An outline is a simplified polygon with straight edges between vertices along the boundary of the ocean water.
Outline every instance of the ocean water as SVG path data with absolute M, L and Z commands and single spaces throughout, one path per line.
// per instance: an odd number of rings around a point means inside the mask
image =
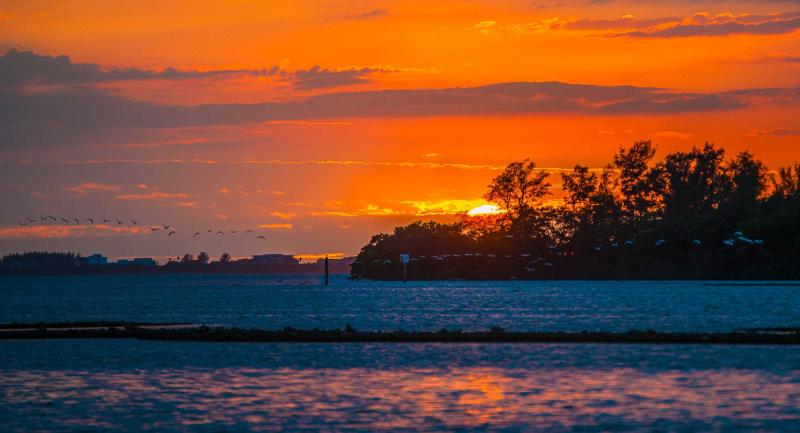
M 324 432 L 398 432 L 429 431 L 484 432 L 800 432 L 800 350 L 793 347 L 769 346 L 494 344 L 248 344 L 191 343 L 106 340 L 0 341 L 0 431 L 8 432 L 166 431 L 230 432 L 249 431 Z
M 730 331 L 742 328 L 800 326 L 800 285 L 775 286 L 754 282 L 733 286 L 710 282 L 661 281 L 657 282 L 615 281 L 453 282 L 377 282 L 351 281 L 343 276 L 334 277 L 329 287 L 321 286 L 319 277 L 235 276 L 111 276 L 72 277 L 0 278 L 0 323 L 49 321 L 120 320 L 154 322 L 179 322 L 272 329 L 290 326 L 297 328 L 342 328 L 348 323 L 360 330 L 436 330 L 441 329 L 484 330 L 496 325 L 511 330 L 569 331 L 594 330 L 619 331 L 652 329 L 658 331 Z
M 90 339 L 0 341 L 0 432 L 238 432 L 261 431 L 308 432 L 726 432 L 800 432 L 800 346 L 593 344 L 331 344 L 204 343 Z M 159 277 L 96 277 L 0 278 L 0 323 L 45 321 L 120 320 L 193 323 L 264 328 L 337 328 L 349 323 L 359 329 L 486 329 L 494 325 L 519 330 L 589 330 L 728 331 L 751 327 L 800 326 L 800 287 L 747 283 L 734 286 L 700 282 L 485 282 L 387 283 L 350 281 L 337 276 L 327 288 L 311 277 L 167 276 Z

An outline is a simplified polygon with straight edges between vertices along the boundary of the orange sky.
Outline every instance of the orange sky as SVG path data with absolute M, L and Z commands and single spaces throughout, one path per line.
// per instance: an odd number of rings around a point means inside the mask
M 800 4 L 794 1 L 516 1 L 298 1 L 72 1 L 11 1 L 0 4 L 0 53 L 13 50 L 0 59 L 0 127 L 6 139 L 0 146 L 0 198 L 11 205 L 0 211 L 0 252 L 35 249 L 69 249 L 85 253 L 100 251 L 116 256 L 165 256 L 203 249 L 214 256 L 227 251 L 237 256 L 270 251 L 296 254 L 355 253 L 373 234 L 430 214 L 442 219 L 480 204 L 483 190 L 498 169 L 511 160 L 529 157 L 545 168 L 568 168 L 579 162 L 596 168 L 607 162 L 618 147 L 642 138 L 655 140 L 662 154 L 712 141 L 734 153 L 748 148 L 773 168 L 800 159 Z M 15 221 L 40 214 L 83 218 L 105 216 L 150 224 L 167 223 L 180 228 L 178 237 L 169 238 L 137 230 L 83 229 L 32 223 L 24 228 Z M 226 230 L 256 228 L 267 235 L 267 242 L 244 237 L 208 240 L 190 234 L 210 226 Z

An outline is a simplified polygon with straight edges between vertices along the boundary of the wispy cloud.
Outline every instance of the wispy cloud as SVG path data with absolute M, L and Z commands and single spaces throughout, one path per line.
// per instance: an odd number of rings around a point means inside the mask
M 703 12 L 684 17 L 678 16 L 670 16 L 647 18 L 638 18 L 632 15 L 606 19 L 585 18 L 581 19 L 564 19 L 555 17 L 522 24 L 503 24 L 492 21 L 486 21 L 475 25 L 475 29 L 486 34 L 498 31 L 507 31 L 523 35 L 557 31 L 580 32 L 608 36 L 646 38 L 664 38 L 706 36 L 724 36 L 737 34 L 768 35 L 791 33 L 800 27 L 800 11 L 767 14 L 741 14 L 725 13 L 713 15 Z
M 108 184 L 91 182 L 87 182 L 76 185 L 72 185 L 64 186 L 63 189 L 77 197 L 87 197 L 92 192 L 115 192 L 120 190 L 121 186 Z
M 135 201 L 146 200 L 154 200 L 177 199 L 182 199 L 189 198 L 191 195 L 184 193 L 169 193 L 157 191 L 152 192 L 144 193 L 120 194 L 115 196 L 116 199 L 123 200 L 131 200 Z
M 0 58 L 0 87 L 14 87 L 32 83 L 61 85 L 94 84 L 119 81 L 144 80 L 178 80 L 233 77 L 239 76 L 258 77 L 269 77 L 290 82 L 296 90 L 309 90 L 369 83 L 373 74 L 410 71 L 419 72 L 423 70 L 412 68 L 396 68 L 379 66 L 361 67 L 327 68 L 317 65 L 306 69 L 288 70 L 276 65 L 258 69 L 181 70 L 170 67 L 158 70 L 151 70 L 135 68 L 104 68 L 100 65 L 92 63 L 74 63 L 67 55 L 57 56 L 44 55 L 29 51 L 20 51 L 12 49 Z
M 800 136 L 800 127 L 775 127 L 777 128 L 765 129 L 756 129 L 751 131 L 746 135 L 756 137 L 772 136 L 776 137 L 795 136 Z
M 98 224 L 94 225 L 40 225 L 17 227 L 0 227 L 0 239 L 52 239 L 96 237 L 119 236 L 127 236 L 148 233 L 150 230 L 144 227 L 116 227 L 103 224 Z
M 790 33 L 800 28 L 800 11 L 763 15 L 737 14 L 721 14 L 712 16 L 707 14 L 698 14 L 674 24 L 661 27 L 650 28 L 622 33 L 617 36 L 660 38 L 703 36 L 724 36 L 738 34 L 769 35 Z
M 266 224 L 262 224 L 258 227 L 264 229 L 277 230 L 291 230 L 293 227 L 293 225 L 288 223 L 270 223 Z
M 316 65 L 306 70 L 300 70 L 294 71 L 291 75 L 294 88 L 298 90 L 309 90 L 363 84 L 367 83 L 371 81 L 370 76 L 377 73 L 384 73 L 397 72 L 396 70 L 385 68 L 368 67 L 340 69 L 329 69 Z

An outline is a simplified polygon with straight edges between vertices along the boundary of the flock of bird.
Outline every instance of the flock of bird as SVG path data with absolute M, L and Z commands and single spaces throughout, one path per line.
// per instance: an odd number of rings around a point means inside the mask
M 127 221 L 117 219 L 101 218 L 97 219 L 92 217 L 86 218 L 82 220 L 78 218 L 72 218 L 56 217 L 52 215 L 39 215 L 39 219 L 29 216 L 22 220 L 17 220 L 18 226 L 26 226 L 44 222 L 50 222 L 80 225 L 85 224 L 93 225 L 101 222 L 107 224 L 121 226 L 128 226 Z M 243 234 L 241 235 L 254 234 L 255 238 L 265 240 L 267 236 L 256 233 L 254 229 L 238 230 L 230 230 L 226 231 L 209 228 L 203 232 L 211 233 L 215 233 L 215 236 L 223 236 L 227 233 L 230 235 Z M 153 225 L 148 227 L 152 232 L 161 231 L 167 233 L 167 237 L 172 237 L 179 233 L 172 225 L 164 224 Z M 135 219 L 130 219 L 130 226 L 140 226 L 140 222 Z M 204 234 L 202 232 L 194 232 L 192 237 L 196 238 Z

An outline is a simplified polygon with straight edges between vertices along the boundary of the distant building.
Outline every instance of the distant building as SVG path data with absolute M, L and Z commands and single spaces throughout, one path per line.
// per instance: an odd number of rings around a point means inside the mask
M 277 254 L 263 254 L 261 255 L 253 255 L 252 263 L 263 265 L 298 265 L 300 262 L 300 260 L 291 255 Z
M 121 259 L 117 260 L 116 264 L 120 266 L 156 266 L 157 262 L 151 258 L 136 258 L 132 259 Z
M 90 266 L 99 265 L 104 265 L 108 264 L 108 258 L 98 253 L 96 253 L 81 259 L 81 263 L 85 265 L 92 265 Z

